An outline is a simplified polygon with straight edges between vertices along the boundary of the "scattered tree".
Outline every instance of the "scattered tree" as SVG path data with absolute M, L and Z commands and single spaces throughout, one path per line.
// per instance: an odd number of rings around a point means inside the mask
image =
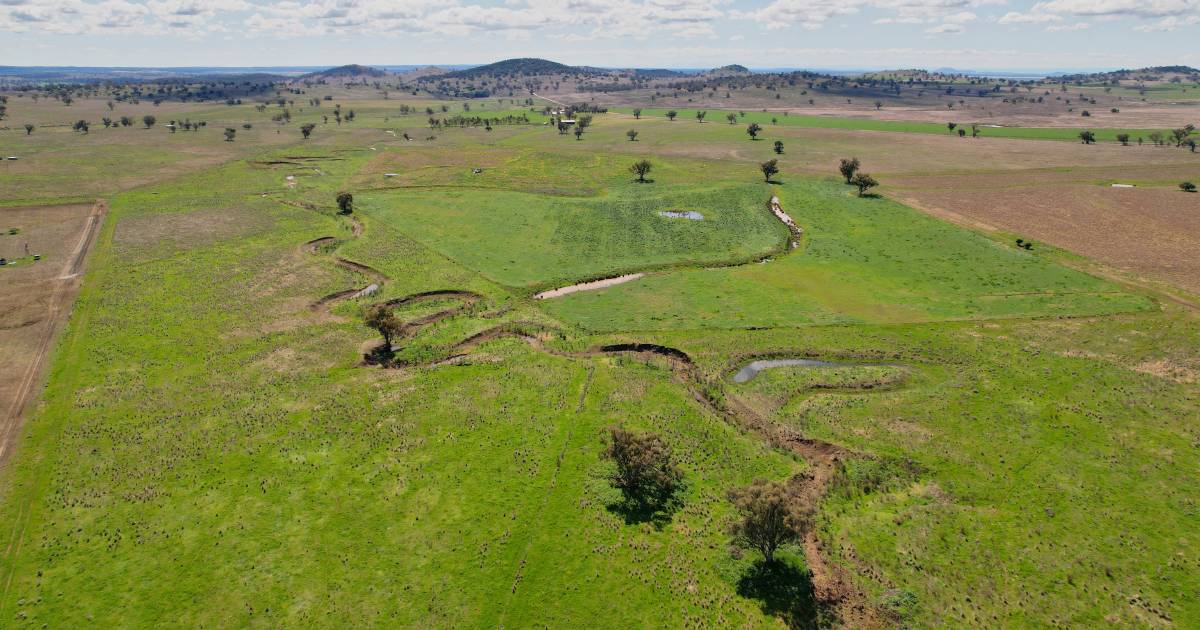
M 747 127 L 746 131 L 750 136 L 752 140 L 757 140 L 757 135 L 761 132 L 762 128 L 758 123 L 753 122 Z
M 843 159 L 840 161 L 839 170 L 845 180 L 846 184 L 850 184 L 853 177 L 860 167 L 860 162 L 856 157 L 849 159 Z
M 776 140 L 774 143 L 774 150 L 776 154 L 782 154 L 784 150 L 784 143 L 780 140 Z
M 577 140 L 580 140 L 584 132 L 584 128 L 577 125 L 574 130 L 574 134 Z
M 858 197 L 864 196 L 867 190 L 878 185 L 878 181 L 876 180 L 868 174 L 863 172 L 856 172 L 850 183 L 858 188 Z
M 948 122 L 947 125 L 948 130 L 952 132 L 956 129 L 957 125 L 957 123 L 953 122 Z
M 643 109 L 639 108 L 635 108 L 632 110 L 633 112 L 634 117 L 635 115 L 635 119 L 640 119 L 641 114 Z
M 306 123 L 300 127 L 302 134 L 304 139 L 308 139 L 314 129 L 315 129 L 316 125 L 312 123 Z
M 406 326 L 396 317 L 392 308 L 385 303 L 372 305 L 364 315 L 364 324 L 379 333 L 383 339 L 383 346 L 379 349 L 383 359 L 388 360 L 393 356 L 393 343 L 395 339 L 404 335 Z
M 1091 131 L 1081 131 L 1078 135 L 1082 142 L 1089 145 L 1095 142 L 1095 134 Z
M 638 182 L 645 183 L 645 177 L 652 169 L 652 163 L 649 161 L 644 159 L 636 162 L 630 166 L 630 171 L 638 176 Z
M 1126 133 L 1121 133 L 1116 135 L 1116 139 L 1124 146 L 1129 146 L 1130 135 Z
M 30 135 L 35 128 L 35 124 L 26 123 L 24 126 L 27 135 Z
M 353 213 L 353 197 L 351 193 L 343 191 L 336 196 L 336 202 L 339 210 L 339 214 L 347 215 Z
M 798 540 L 809 529 L 811 514 L 803 506 L 799 483 L 794 479 L 786 483 L 766 481 L 759 479 L 744 488 L 730 490 L 727 495 L 739 513 L 739 518 L 731 526 L 731 533 L 739 543 L 753 548 L 761 552 L 766 563 L 773 564 L 775 553 L 781 545 Z
M 608 428 L 607 443 L 603 455 L 617 466 L 611 477 L 612 484 L 621 491 L 630 506 L 640 511 L 645 509 L 658 510 L 668 504 L 684 479 L 682 473 L 673 463 L 671 453 L 665 441 L 654 433 L 639 434 L 617 427 Z
M 699 123 L 703 123 L 706 116 L 708 112 L 701 110 L 696 112 L 696 117 Z
M 671 110 L 666 113 L 666 117 L 670 120 L 672 121 L 675 119 L 677 115 L 677 111 L 673 110 Z
M 154 126 L 156 122 L 156 117 L 152 115 L 145 115 L 142 119 L 144 125 L 146 129 L 148 129 Z
M 1180 189 L 1185 192 L 1196 192 L 1198 186 L 1192 182 L 1188 181 L 1179 184 Z
M 235 128 L 227 127 L 224 131 L 224 137 L 227 142 L 233 142 L 235 138 L 237 131 Z
M 73 126 L 73 130 L 79 132 L 83 134 L 88 134 L 89 130 L 89 123 L 85 120 L 78 120 Z
M 760 169 L 762 172 L 767 183 L 771 183 L 771 178 L 779 172 L 778 163 L 778 159 L 772 159 L 760 164 Z
M 630 129 L 626 133 L 626 134 L 630 141 L 635 141 L 639 133 L 635 130 Z
M 738 117 L 736 114 L 731 112 L 732 113 L 728 113 L 726 117 L 730 125 L 736 124 Z

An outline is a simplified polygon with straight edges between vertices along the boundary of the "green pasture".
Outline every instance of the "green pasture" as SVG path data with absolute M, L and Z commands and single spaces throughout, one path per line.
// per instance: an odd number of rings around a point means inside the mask
M 875 120 L 863 118 L 841 118 L 821 116 L 787 114 L 776 112 L 725 110 L 707 110 L 705 124 L 728 124 L 727 115 L 732 112 L 738 115 L 738 125 L 744 127 L 755 121 L 768 130 L 771 125 L 780 125 L 810 128 L 879 131 L 905 133 L 942 134 L 957 134 L 959 128 L 964 129 L 970 134 L 972 122 L 978 124 L 980 136 L 1025 139 L 1079 141 L 1079 133 L 1086 129 L 1094 132 L 1098 141 L 1115 142 L 1117 134 L 1126 133 L 1134 139 L 1140 136 L 1145 138 L 1156 129 L 1094 128 L 1083 125 L 1072 127 L 1020 127 L 994 126 L 972 119 L 970 115 L 952 111 L 946 112 L 947 123 L 954 122 L 958 125 L 952 132 L 946 124 L 899 121 Z M 673 109 L 678 113 L 675 124 L 696 124 L 696 110 L 676 108 L 642 108 L 641 118 L 665 118 L 667 112 Z M 614 108 L 615 112 L 632 115 L 632 108 Z
M 623 138 L 633 119 L 608 113 L 580 141 L 542 125 L 430 130 L 420 114 L 397 116 L 403 95 L 342 102 L 359 116 L 355 123 L 320 125 L 307 142 L 295 127 L 325 114 L 307 108 L 282 126 L 248 104 L 178 110 L 214 120 L 254 121 L 235 143 L 223 143 L 219 128 L 189 134 L 125 129 L 80 136 L 55 127 L 15 141 L 36 164 L 0 192 L 0 205 L 105 195 L 111 205 L 72 314 L 51 361 L 48 382 L 0 479 L 0 619 L 6 627 L 813 627 L 818 619 L 802 550 L 788 545 L 773 583 L 763 584 L 755 553 L 732 544 L 727 490 L 761 477 L 779 481 L 809 466 L 715 411 L 738 401 L 780 427 L 860 453 L 844 462 L 815 522 L 825 552 L 867 597 L 903 627 L 1192 627 L 1200 623 L 1197 418 L 1200 327 L 1191 311 L 1058 264 L 1067 256 L 1039 244 L 1031 251 L 932 218 L 884 197 L 857 198 L 841 181 L 788 174 L 763 184 L 742 132 L 727 137 L 685 113 L 646 142 Z M 615 424 L 660 433 L 686 476 L 679 509 L 654 522 L 620 511 L 601 453 L 603 429 Z M 364 306 L 415 292 L 469 290 L 480 298 L 461 313 L 412 331 L 399 342 L 400 369 L 365 367 L 362 353 L 378 336 L 360 322 Z M 730 376 L 755 357 L 804 357 L 887 366 L 776 369 L 737 385 Z M 687 376 L 661 359 L 584 352 L 617 343 L 653 343 L 685 351 L 694 363 Z M 642 270 L 648 275 L 632 283 L 540 302 L 530 294 L 555 285 Z M 372 281 L 336 261 L 367 265 L 385 278 L 378 294 L 321 309 L 316 300 Z M 798 249 L 765 204 L 774 193 L 804 231 Z M 398 308 L 407 322 L 456 305 L 454 297 Z M 537 339 L 499 338 L 465 350 L 459 342 L 499 326 Z M 627 166 L 645 155 L 655 162 L 651 183 L 636 183 Z M 336 215 L 339 191 L 355 194 L 351 216 Z M 676 139 L 693 141 L 687 158 L 663 149 Z M 700 212 L 702 221 L 659 216 L 667 210 Z M 302 244 L 328 235 L 335 240 L 311 253 Z
M 1088 315 L 1147 309 L 1150 303 L 1109 283 L 1055 264 L 1036 251 L 1030 252 L 942 222 L 884 198 L 856 198 L 848 187 L 836 181 L 792 177 L 777 189 L 785 210 L 806 232 L 800 249 L 762 263 L 721 269 L 703 268 L 672 270 L 598 292 L 578 293 L 544 303 L 549 313 L 592 330 L 649 330 L 669 328 L 703 328 L 774 327 L 813 324 L 910 322 L 954 319 Z

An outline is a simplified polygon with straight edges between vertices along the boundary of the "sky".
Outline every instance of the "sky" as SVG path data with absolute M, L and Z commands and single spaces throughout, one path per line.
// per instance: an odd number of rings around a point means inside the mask
M 141 66 L 314 66 L 347 64 L 480 64 L 513 57 L 542 57 L 565 63 L 612 67 L 702 68 L 737 63 L 753 68 L 881 69 L 901 68 L 1052 71 L 1186 64 L 1200 67 L 1200 0 L 705 0 L 283 0 L 0 0 L 0 65 Z

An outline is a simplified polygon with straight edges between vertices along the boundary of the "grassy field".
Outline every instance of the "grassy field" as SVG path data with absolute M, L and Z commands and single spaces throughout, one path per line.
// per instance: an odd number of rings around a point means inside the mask
M 785 210 L 806 230 L 801 250 L 765 263 L 725 269 L 689 269 L 660 274 L 601 292 L 575 294 L 546 304 L 551 313 L 589 329 L 606 331 L 675 328 L 787 327 L 807 324 L 908 322 L 952 319 L 1087 315 L 1145 309 L 1151 305 L 1145 299 L 1084 274 L 1061 267 L 1032 252 L 939 222 L 886 199 L 854 197 L 849 188 L 837 182 L 799 179 L 778 187 Z
M 957 128 L 951 131 L 945 123 L 914 122 L 788 114 L 777 112 L 726 110 L 706 110 L 706 124 L 729 124 L 725 117 L 730 113 L 738 113 L 738 124 L 744 127 L 755 121 L 763 126 L 780 125 L 808 128 L 883 131 L 903 133 L 942 134 L 957 134 Z M 989 137 L 1047 140 L 1062 140 L 1080 142 L 1079 133 L 1085 129 L 1093 131 L 1098 141 L 1116 142 L 1118 134 L 1125 133 L 1135 140 L 1139 137 L 1148 138 L 1149 134 L 1162 129 L 1089 128 L 1085 120 L 1081 120 L 1073 127 L 1025 127 L 997 126 L 979 122 L 979 134 Z M 946 122 L 954 122 L 970 134 L 972 123 L 977 122 L 971 112 L 946 111 Z M 696 109 L 674 109 L 677 113 L 677 123 L 696 123 Z M 642 108 L 641 117 L 665 117 L 670 108 Z M 620 107 L 613 110 L 620 113 L 632 114 L 632 108 Z
M 770 584 L 754 554 L 731 544 L 728 490 L 759 477 L 780 480 L 816 465 L 737 423 L 741 405 L 783 429 L 848 450 L 815 522 L 823 553 L 892 624 L 913 627 L 1189 627 L 1200 623 L 1196 411 L 1200 398 L 1200 324 L 1191 310 L 1144 288 L 1083 273 L 1078 259 L 1040 243 L 1030 252 L 1003 238 L 942 222 L 885 196 L 858 198 L 842 182 L 794 168 L 768 186 L 756 169 L 771 147 L 693 120 L 647 125 L 648 141 L 626 141 L 627 115 L 602 114 L 581 141 L 541 124 L 430 130 L 424 113 L 400 116 L 393 100 L 346 101 L 360 118 L 301 140 L 295 124 L 324 114 L 305 110 L 284 126 L 250 107 L 178 109 L 177 115 L 267 118 L 235 141 L 154 131 L 35 132 L 21 149 L 36 158 L 0 204 L 106 195 L 110 207 L 67 329 L 54 352 L 47 387 L 3 473 L 0 619 L 15 627 L 107 626 L 634 627 L 811 627 L 827 620 L 827 602 L 815 601 L 805 548 L 788 546 Z M 613 424 L 663 434 L 685 474 L 682 506 L 660 522 L 621 511 L 602 458 L 602 431 Z M 464 305 L 402 339 L 397 370 L 364 366 L 361 353 L 376 336 L 360 322 L 364 306 L 427 291 L 460 292 L 397 307 L 410 323 Z M 748 383 L 732 383 L 732 373 L 755 357 L 803 357 L 886 366 L 769 370 Z M 73 168 L 95 155 L 113 165 L 121 151 L 106 138 L 128 138 L 131 161 L 164 159 L 142 182 Z M 628 284 L 541 302 L 529 296 L 543 287 L 643 269 L 648 275 Z M 605 351 L 603 346 L 647 342 L 681 350 L 692 363 Z M 789 232 L 764 207 L 773 193 L 804 231 L 798 248 L 788 252 Z M 163 148 L 185 137 L 212 162 L 192 163 Z M 636 184 L 626 167 L 644 155 L 654 160 L 653 183 Z M 321 306 L 320 297 L 380 283 L 377 294 Z M 333 197 L 342 189 L 355 193 L 354 214 L 339 217 Z M 666 210 L 700 212 L 702 221 L 662 217 Z

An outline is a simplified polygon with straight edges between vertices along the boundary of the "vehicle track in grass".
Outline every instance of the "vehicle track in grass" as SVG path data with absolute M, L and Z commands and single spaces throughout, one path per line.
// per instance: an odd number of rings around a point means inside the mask
M 66 263 L 48 300 L 46 315 L 43 320 L 37 351 L 22 377 L 15 396 L 7 410 L 0 429 L 0 466 L 6 465 L 20 436 L 29 402 L 36 397 L 35 385 L 43 378 L 48 357 L 61 330 L 68 319 L 82 282 L 81 274 L 88 255 L 96 241 L 98 233 L 108 209 L 107 200 L 100 199 L 95 202 L 83 228 L 76 246 Z M 16 572 L 13 561 L 19 554 L 25 540 L 25 532 L 32 508 L 31 502 L 26 501 L 20 505 L 9 540 L 3 554 L 6 572 L 0 606 L 6 604 Z

